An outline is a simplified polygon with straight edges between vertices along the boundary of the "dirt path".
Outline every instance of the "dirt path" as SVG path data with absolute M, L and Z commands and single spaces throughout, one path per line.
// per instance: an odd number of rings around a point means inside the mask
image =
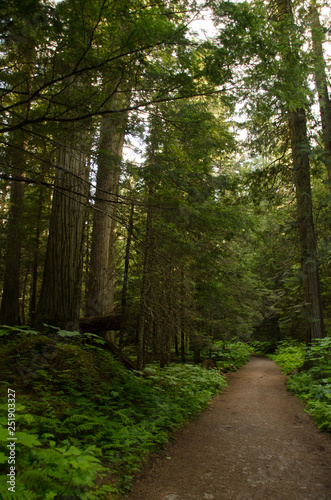
M 298 500 L 331 500 L 331 438 L 329 434 L 320 433 L 303 410 L 303 404 L 285 389 L 285 379 L 277 365 L 268 359 L 252 357 L 249 363 L 229 378 L 229 386 L 198 419 L 177 434 L 176 441 L 170 444 L 137 479 L 128 500 Z

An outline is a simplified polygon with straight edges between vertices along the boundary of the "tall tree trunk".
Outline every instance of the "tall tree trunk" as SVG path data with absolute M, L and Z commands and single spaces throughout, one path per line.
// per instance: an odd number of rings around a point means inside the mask
M 171 268 L 165 268 L 159 280 L 160 292 L 161 292 L 159 309 L 158 314 L 160 318 L 160 337 L 159 341 L 160 357 L 160 367 L 163 368 L 169 365 L 170 359 L 171 342 L 176 335 L 176 323 L 174 307 L 174 298 L 175 290 L 174 281 L 170 279 L 172 273 Z
M 314 75 L 316 87 L 318 94 L 320 112 L 322 127 L 323 141 L 325 152 L 325 161 L 327 169 L 330 188 L 331 190 L 331 102 L 329 97 L 328 82 L 326 71 L 326 66 L 323 51 L 323 46 L 322 44 L 324 37 L 323 29 L 321 25 L 316 0 L 311 0 L 310 5 L 312 42 L 314 57 L 315 55 Z
M 13 180 L 11 184 L 10 199 L 7 230 L 7 238 L 3 290 L 0 314 L 0 323 L 12 325 L 20 323 L 19 303 L 20 297 L 20 291 L 21 255 L 24 205 L 24 182 Z M 23 104 L 19 105 L 11 115 L 10 119 L 13 125 L 23 119 L 29 120 L 30 109 L 29 96 L 31 92 L 31 76 L 33 71 L 35 58 L 35 45 L 34 34 L 28 29 L 20 32 L 20 37 L 12 41 L 13 57 L 15 53 L 20 55 L 19 59 L 11 61 L 12 68 L 16 68 L 16 75 L 19 75 L 19 80 L 15 82 L 15 70 L 12 74 L 12 85 L 15 90 L 14 94 L 20 100 L 23 95 Z M 27 130 L 23 128 L 13 132 L 9 137 L 9 157 L 10 169 L 12 177 L 20 178 L 24 177 L 26 168 L 26 157 L 25 148 Z
M 58 147 L 58 152 L 56 174 L 49 233 L 41 293 L 36 315 L 36 323 L 38 327 L 45 323 L 68 329 L 77 328 L 79 312 L 79 291 L 82 256 L 82 246 L 85 217 L 85 207 L 89 191 L 88 184 L 88 167 L 86 147 L 87 132 L 79 132 Z
M 19 301 L 20 297 L 20 263 L 22 239 L 24 199 L 24 182 L 13 180 L 11 184 L 9 211 L 7 227 L 7 238 L 4 277 L 3 292 L 0 313 L 0 323 L 4 324 L 13 325 L 20 323 Z M 11 173 L 13 178 L 19 178 L 23 175 L 25 168 L 24 139 L 24 131 L 15 131 L 10 151 Z
M 126 330 L 127 320 L 126 316 L 127 310 L 127 291 L 129 270 L 130 256 L 130 250 L 133 231 L 134 203 L 131 206 L 127 237 L 126 247 L 125 251 L 124 268 L 123 280 L 121 296 L 121 329 L 120 333 L 119 340 L 120 347 L 122 347 L 124 342 L 124 335 Z
M 137 341 L 137 369 L 142 370 L 145 364 L 146 346 L 147 342 L 146 339 L 146 335 L 148 324 L 148 295 L 150 291 L 151 271 L 153 246 L 152 225 L 152 208 L 148 207 L 146 226 L 145 243 L 145 249 L 141 289 L 140 296 L 140 308 Z
M 294 104 L 287 103 L 292 153 L 293 171 L 296 194 L 300 244 L 301 248 L 301 257 L 303 288 L 303 297 L 305 305 L 306 340 L 309 345 L 315 338 L 321 338 L 325 336 L 322 302 L 320 288 L 316 240 L 314 228 L 310 177 L 309 142 L 307 134 L 305 109 L 299 106 L 295 108 Z M 292 4 L 292 0 L 277 0 L 280 21 L 285 23 L 281 26 L 283 41 L 287 46 L 283 58 L 283 62 L 287 75 L 294 74 L 300 75 L 301 69 L 298 65 L 299 58 L 293 47 L 292 38 L 297 32 L 295 25 Z M 304 88 L 304 75 L 301 80 L 297 78 L 292 92 L 296 92 L 296 88 Z M 288 85 L 289 81 L 283 83 Z
M 85 316 L 102 316 L 113 312 L 114 294 L 116 223 L 119 183 L 121 168 L 121 163 L 125 131 L 128 115 L 124 113 L 120 116 L 104 116 L 101 123 L 98 164 L 96 195 L 94 214 L 89 273 L 86 297 Z
M 302 272 L 304 298 L 306 317 L 306 340 L 309 345 L 313 339 L 320 338 L 325 336 L 322 304 L 320 288 L 317 253 L 315 233 L 314 229 L 312 199 L 311 194 L 309 157 L 309 144 L 307 136 L 305 109 L 298 109 L 289 113 L 289 123 L 291 139 L 294 179 L 296 190 L 296 194 L 299 230 L 299 235 L 301 246 Z
M 37 302 L 37 282 L 38 276 L 39 254 L 41 222 L 43 206 L 43 197 L 44 187 L 40 185 L 39 191 L 39 195 L 38 210 L 36 222 L 35 245 L 34 250 L 32 270 L 32 278 L 30 299 L 29 310 L 29 314 L 31 323 L 33 323 L 35 318 Z

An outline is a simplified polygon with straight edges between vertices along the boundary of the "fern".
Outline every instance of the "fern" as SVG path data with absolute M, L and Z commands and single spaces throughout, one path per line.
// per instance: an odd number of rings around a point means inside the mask
M 156 450 L 167 442 L 169 433 L 206 406 L 211 396 L 219 392 L 226 383 L 224 377 L 217 373 L 194 366 L 174 366 L 163 371 L 157 368 L 146 369 L 144 376 L 128 372 L 107 352 L 98 348 L 90 349 L 91 343 L 96 340 L 93 335 L 66 336 L 64 341 L 56 332 L 60 329 L 54 328 L 50 334 L 53 344 L 61 355 L 56 358 L 56 363 L 51 363 L 42 371 L 35 371 L 27 389 L 21 385 L 17 406 L 18 435 L 20 440 L 17 456 L 17 491 L 21 492 L 17 498 L 24 500 L 51 500 L 64 497 L 91 500 L 108 498 L 110 492 L 122 492 L 129 487 L 134 473 L 152 450 Z M 24 329 L 3 340 L 9 347 L 13 345 L 10 361 L 0 354 L 0 361 L 5 363 L 8 370 L 15 366 L 14 362 L 19 353 L 20 362 L 28 367 L 37 345 L 49 342 L 49 337 L 26 334 Z M 108 479 L 111 474 L 113 484 L 96 486 L 96 479 L 104 476 Z M 0 408 L 3 412 L 3 418 L 0 422 L 5 426 L 7 405 L 5 397 Z M 0 497 L 6 500 L 6 484 L 0 482 Z M 2 469 L 6 467 L 6 452 L 0 458 Z M 17 374 L 13 369 L 13 380 L 17 380 Z M 102 465 L 105 461 L 109 462 L 106 470 Z
M 28 469 L 30 470 L 20 472 L 21 481 L 22 479 L 26 486 L 31 490 L 35 491 L 42 490 L 46 490 L 50 489 L 53 485 L 53 481 L 49 476 L 46 469 L 40 468 L 36 469 Z
M 0 477 L 0 484 L 1 500 L 40 500 L 44 500 L 44 497 L 42 497 L 36 493 L 29 489 L 27 487 L 26 483 L 22 481 L 22 479 L 19 475 L 16 479 L 15 490 L 15 494 L 8 490 L 7 478 L 5 474 Z
M 63 422 L 64 425 L 66 425 L 69 423 L 76 422 L 80 422 L 84 420 L 89 420 L 90 418 L 90 416 L 82 414 L 73 414 L 65 419 Z
M 301 372 L 290 377 L 287 382 L 287 386 L 291 391 L 295 393 L 306 403 L 307 407 L 306 411 L 310 414 L 320 430 L 331 432 L 331 338 L 327 338 L 318 340 L 311 346 L 307 349 L 306 358 L 308 363 L 309 369 Z

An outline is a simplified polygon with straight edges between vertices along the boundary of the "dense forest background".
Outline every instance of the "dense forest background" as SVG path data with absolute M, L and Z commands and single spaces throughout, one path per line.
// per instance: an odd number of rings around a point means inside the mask
M 331 241 L 330 237 L 331 133 L 330 71 L 331 6 L 322 0 L 217 1 L 213 0 L 0 0 L 1 105 L 0 112 L 0 362 L 2 375 L 0 385 L 0 495 L 4 500 L 119 499 L 130 490 L 134 476 L 154 451 L 159 451 L 174 431 L 199 414 L 227 383 L 225 374 L 245 364 L 252 352 L 273 358 L 289 376 L 287 387 L 301 397 L 319 430 L 331 431 Z
M 104 330 L 116 346 L 132 348 L 140 369 L 152 358 L 165 367 L 173 350 L 182 361 L 190 348 L 198 361 L 201 349 L 210 348 L 216 340 L 278 340 L 289 337 L 307 341 L 323 336 L 330 326 L 331 260 L 330 232 L 331 116 L 329 73 L 330 8 L 325 2 L 280 0 L 245 2 L 210 1 L 202 5 L 194 1 L 78 0 L 9 0 L 2 2 L 1 39 L 1 71 L 0 286 L 2 290 L 0 324 L 50 326 L 76 331 L 89 316 L 96 331 Z M 193 31 L 190 24 L 205 15 L 214 19 L 214 36 Z M 107 317 L 99 329 L 96 318 Z

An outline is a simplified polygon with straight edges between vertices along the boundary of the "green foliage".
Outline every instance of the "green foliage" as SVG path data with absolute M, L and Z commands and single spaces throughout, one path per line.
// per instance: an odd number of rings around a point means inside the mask
M 281 368 L 284 374 L 288 374 L 296 370 L 302 366 L 304 362 L 305 354 L 304 344 L 298 342 L 294 340 L 290 339 L 278 342 L 278 346 L 274 355 L 269 355 L 269 358 L 276 362 Z
M 18 475 L 16 479 L 16 492 L 24 491 L 29 494 L 28 498 L 39 500 L 45 499 L 45 493 L 58 498 L 66 494 L 70 494 L 75 498 L 84 499 L 95 498 L 87 492 L 94 486 L 96 474 L 104 470 L 100 464 L 100 460 L 95 456 L 98 450 L 94 445 L 81 448 L 71 445 L 69 440 L 61 441 L 60 446 L 56 446 L 56 442 L 48 438 L 42 438 L 42 443 L 36 440 L 28 442 L 22 439 L 23 434 L 28 437 L 28 433 L 16 433 L 17 439 L 17 446 L 16 450 Z M 0 483 L 0 492 L 6 492 L 6 481 L 2 479 Z M 51 420 L 48 427 L 52 426 Z
M 264 356 L 273 352 L 274 352 L 275 348 L 275 343 L 272 341 L 262 341 L 254 340 L 249 343 L 249 344 L 252 350 L 252 352 L 258 355 Z
M 199 413 L 207 405 L 209 400 L 227 384 L 220 372 L 189 365 L 172 366 L 163 370 L 150 365 L 142 374 L 129 372 L 113 358 L 111 354 L 100 347 L 96 336 L 89 334 L 71 336 L 48 326 L 49 334 L 35 334 L 22 328 L 9 330 L 3 327 L 9 334 L 0 340 L 0 360 L 7 382 L 2 385 L 0 411 L 0 438 L 3 443 L 7 443 L 7 388 L 15 387 L 16 397 L 16 494 L 19 499 L 40 500 L 57 498 L 98 499 L 112 498 L 112 494 L 129 489 L 134 474 L 141 466 L 151 451 L 156 450 L 167 442 L 169 433 Z M 0 468 L 2 475 L 0 485 L 1 497 L 5 500 L 12 497 L 8 496 L 6 477 L 8 470 L 8 450 L 5 445 L 0 455 Z M 19 373 L 14 366 L 20 366 Z
M 298 373 L 290 376 L 287 381 L 287 385 L 288 389 L 298 395 L 306 404 L 306 411 L 310 414 L 320 430 L 331 432 L 331 336 L 325 338 L 316 340 L 310 347 L 305 349 L 300 345 L 296 345 L 292 342 L 285 342 L 280 345 L 273 359 L 280 365 L 285 373 L 289 373 L 292 369 L 303 367 Z M 305 356 L 301 355 L 306 351 Z
M 218 368 L 226 372 L 235 370 L 239 368 L 248 362 L 250 350 L 248 344 L 240 341 L 234 341 L 230 343 L 228 342 L 218 341 L 213 344 L 212 352 L 213 352 L 212 358 L 213 357 L 217 363 Z

